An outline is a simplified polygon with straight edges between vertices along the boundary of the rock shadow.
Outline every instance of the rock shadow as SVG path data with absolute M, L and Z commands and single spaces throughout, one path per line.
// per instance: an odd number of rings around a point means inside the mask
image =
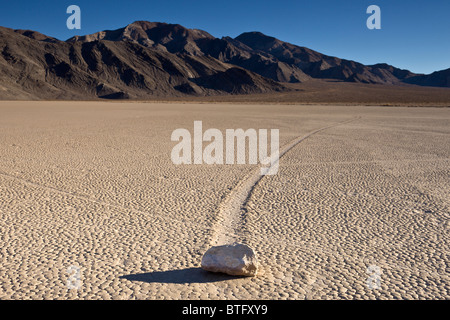
M 199 283 L 206 283 L 224 281 L 236 279 L 241 279 L 246 277 L 238 276 L 232 276 L 220 273 L 214 273 L 206 271 L 200 268 L 192 268 L 178 269 L 174 270 L 162 271 L 158 271 L 147 273 L 124 275 L 119 278 L 124 279 L 131 281 L 138 281 L 150 283 L 172 283 L 176 284 Z

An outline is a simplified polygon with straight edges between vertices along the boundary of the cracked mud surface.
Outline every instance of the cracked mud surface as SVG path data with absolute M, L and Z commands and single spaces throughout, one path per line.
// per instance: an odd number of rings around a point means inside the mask
M 0 102 L 0 299 L 389 299 L 450 299 L 449 259 L 450 165 L 450 108 L 413 108 L 199 104 L 66 102 Z M 183 127 L 192 132 L 194 120 L 203 120 L 203 129 L 216 128 L 223 132 L 230 128 L 279 129 L 281 147 L 322 128 L 326 128 L 293 145 L 281 158 L 277 175 L 259 178 L 247 191 L 238 218 L 220 219 L 220 209 L 257 167 L 253 165 L 173 165 L 169 156 L 174 143 L 170 139 L 171 131 Z M 199 268 L 201 257 L 217 235 L 231 233 L 230 238 L 244 242 L 255 248 L 262 267 L 256 278 L 234 278 L 205 272 Z M 380 271 L 378 288 L 368 288 L 368 266 L 377 266 Z M 71 281 L 70 266 L 78 266 L 81 272 L 79 289 L 69 289 L 66 282 Z M 357 117 L 355 121 L 341 123 Z

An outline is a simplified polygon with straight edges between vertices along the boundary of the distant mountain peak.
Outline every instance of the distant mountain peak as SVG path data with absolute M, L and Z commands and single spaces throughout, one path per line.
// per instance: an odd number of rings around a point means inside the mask
M 251 38 L 261 40 L 271 41 L 275 41 L 278 40 L 277 38 L 270 36 L 258 31 L 252 31 L 250 32 L 245 32 L 241 33 L 238 37 L 237 35 L 236 39 L 242 38 L 240 39 L 247 38 Z
M 216 38 L 204 30 L 186 28 L 180 25 L 161 22 L 136 21 L 122 28 L 102 31 L 89 35 L 73 37 L 64 42 L 31 30 L 16 30 L 0 27 L 0 80 L 1 94 L 10 97 L 16 96 L 46 98 L 100 97 L 105 98 L 143 98 L 151 96 L 171 96 L 256 93 L 291 90 L 284 83 L 303 82 L 315 78 L 374 84 L 389 84 L 410 83 L 428 86 L 450 87 L 450 70 L 445 70 L 428 75 L 419 75 L 384 63 L 369 65 L 326 55 L 310 49 L 289 43 L 256 31 L 243 33 L 234 39 L 229 37 Z
M 269 46 L 279 45 L 283 42 L 274 37 L 266 35 L 260 32 L 256 31 L 251 31 L 253 32 L 245 32 L 236 37 L 235 39 L 242 42 L 251 47 L 255 49 L 259 49 L 268 47 Z
M 84 36 L 78 36 L 68 39 L 67 42 L 89 42 L 98 40 L 121 41 L 129 41 L 136 42 L 147 47 L 153 47 L 169 51 L 173 53 L 178 52 L 183 52 L 191 54 L 200 54 L 200 49 L 196 46 L 195 41 L 201 39 L 216 39 L 205 31 L 197 29 L 189 29 L 177 24 L 172 24 L 161 22 L 136 21 L 124 27 L 114 30 L 107 30 Z
M 58 42 L 59 40 L 55 38 L 47 36 L 39 32 L 31 30 L 17 29 L 13 31 L 14 32 L 35 40 L 47 42 Z

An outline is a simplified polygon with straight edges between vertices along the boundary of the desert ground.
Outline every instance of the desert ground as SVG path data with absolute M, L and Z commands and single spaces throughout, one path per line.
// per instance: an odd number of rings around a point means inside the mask
M 1 101 L 0 109 L 0 299 L 450 299 L 449 227 L 450 199 L 450 108 L 414 107 L 228 103 L 91 102 Z M 179 127 L 192 131 L 194 120 L 202 120 L 204 129 L 280 129 L 280 148 L 289 147 L 280 159 L 278 174 L 264 177 L 249 186 L 247 182 L 254 179 L 255 165 L 173 165 L 170 155 L 176 142 L 171 141 L 171 132 Z M 202 255 L 218 239 L 231 239 L 248 244 L 256 251 L 261 266 L 257 277 L 242 278 L 210 273 L 199 268 Z M 74 285 L 72 266 L 80 269 L 79 282 Z M 238 210 L 226 210 L 233 201 L 240 201 Z

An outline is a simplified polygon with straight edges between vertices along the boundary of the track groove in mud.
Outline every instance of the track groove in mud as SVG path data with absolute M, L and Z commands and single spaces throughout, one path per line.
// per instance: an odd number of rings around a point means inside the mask
M 216 223 L 214 227 L 211 239 L 211 245 L 222 245 L 240 241 L 245 242 L 245 239 L 240 239 L 238 232 L 242 229 L 242 218 L 246 211 L 246 204 L 255 187 L 264 175 L 261 174 L 261 166 L 252 170 L 242 179 L 236 185 L 225 198 L 219 206 Z M 279 153 L 278 160 L 272 165 L 278 165 L 279 160 L 282 156 L 300 143 L 313 135 L 328 129 L 346 124 L 359 119 L 359 117 L 354 118 L 323 127 L 313 131 L 303 136 L 296 138 L 282 147 Z
M 0 171 L 0 176 L 1 176 L 17 181 L 19 181 L 24 184 L 27 185 L 42 189 L 49 192 L 53 192 L 64 195 L 72 197 L 72 198 L 81 200 L 120 211 L 125 211 L 138 214 L 142 216 L 147 216 L 152 215 L 156 216 L 178 223 L 182 224 L 187 221 L 184 219 L 176 219 L 159 214 L 148 211 L 139 210 L 128 206 L 119 205 L 98 200 L 92 197 L 69 192 L 61 189 L 50 186 L 45 185 L 28 180 L 2 171 Z

